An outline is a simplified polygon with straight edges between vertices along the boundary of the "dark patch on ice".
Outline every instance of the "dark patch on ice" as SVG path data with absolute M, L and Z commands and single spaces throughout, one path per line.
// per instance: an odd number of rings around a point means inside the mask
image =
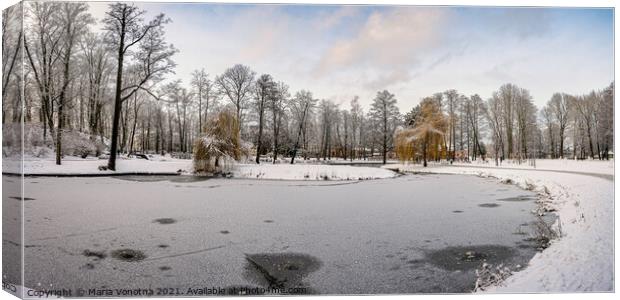
M 176 223 L 176 220 L 172 218 L 158 218 L 153 221 L 154 223 L 158 223 L 164 225 Z
M 111 176 L 111 178 L 127 181 L 140 182 L 157 182 L 164 181 L 168 180 L 170 176 L 166 176 L 152 175 L 154 176 L 146 175 L 126 175 L 124 176 Z
M 264 223 L 272 223 L 275 221 L 271 220 L 264 220 Z
M 523 195 L 520 196 L 504 198 L 496 199 L 499 201 L 513 202 L 517 202 L 534 200 L 536 199 L 531 196 Z
M 36 200 L 35 198 L 25 197 L 21 198 L 23 197 L 15 196 L 10 196 L 9 198 L 19 201 L 22 201 L 23 198 L 23 201 L 29 201 Z
M 213 178 L 214 177 L 205 176 L 181 175 L 127 175 L 123 176 L 112 176 L 112 178 L 128 181 L 141 182 L 156 182 L 167 181 L 175 183 L 188 183 L 205 181 Z
M 219 232 L 222 234 L 227 234 L 231 233 L 227 230 L 223 230 Z
M 417 264 L 424 263 L 424 260 L 420 259 L 413 259 L 406 262 L 409 264 Z
M 461 210 L 455 210 L 451 212 L 455 213 L 463 213 L 463 211 Z
M 485 203 L 477 205 L 480 207 L 489 208 L 494 208 L 500 206 L 499 204 L 493 203 Z
M 167 271 L 172 269 L 171 267 L 167 266 L 161 266 L 160 265 L 159 270 L 163 271 Z
M 309 255 L 300 253 L 260 253 L 258 254 L 250 254 L 246 255 L 246 263 L 244 275 L 247 279 L 255 282 L 265 287 L 282 289 L 286 293 L 291 288 L 302 288 L 307 292 L 305 284 L 302 282 L 305 277 L 319 269 L 322 264 L 319 259 Z
M 523 249 L 528 249 L 537 248 L 533 246 L 528 244 L 521 244 L 521 243 L 517 245 L 518 248 Z
M 161 248 L 167 248 L 170 246 L 166 244 L 160 244 L 156 247 Z
M 472 246 L 449 247 L 437 250 L 427 253 L 428 262 L 443 269 L 454 271 L 459 270 L 471 270 L 479 267 L 481 263 L 486 262 L 494 265 L 502 263 L 510 259 L 515 256 L 515 251 L 510 247 L 498 245 L 478 245 Z
M 182 175 L 180 176 L 170 176 L 170 182 L 181 183 L 185 183 L 200 182 L 208 180 L 214 178 L 210 176 L 196 176 Z
M 86 249 L 86 250 L 83 251 L 82 254 L 87 257 L 93 257 L 97 259 L 103 259 L 107 256 L 104 251 L 94 251 Z
M 111 256 L 119 260 L 129 262 L 133 262 L 140 261 L 146 258 L 146 256 L 142 251 L 130 249 L 119 249 L 111 252 Z

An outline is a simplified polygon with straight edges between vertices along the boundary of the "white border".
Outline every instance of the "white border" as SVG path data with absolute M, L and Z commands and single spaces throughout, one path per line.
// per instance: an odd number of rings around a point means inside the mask
M 211 2 L 234 3 L 255 3 L 320 4 L 365 4 L 398 5 L 461 6 L 532 6 L 539 7 L 543 6 L 550 7 L 611 7 L 616 8 L 616 1 L 610 0 L 592 0 L 588 1 L 578 0 L 474 0 L 441 0 L 437 1 L 425 0 L 389 0 L 385 1 L 371 0 L 302 0 L 298 1 L 282 0 L 268 1 L 253 0 L 231 1 L 227 0 L 211 1 L 152 0 L 150 0 L 149 2 Z M 505 294 L 474 294 L 470 295 L 462 294 L 457 296 L 449 295 L 390 295 L 372 296 L 376 299 L 402 299 L 412 297 L 419 299 L 431 298 L 436 299 L 447 299 L 455 297 L 469 298 L 502 299 L 521 299 L 525 297 L 529 299 L 575 299 L 579 298 L 598 299 L 616 299 L 613 293 L 602 294 L 594 293 L 582 293 L 580 294 Z M 16 0 L 3 0 L 0 5 L 2 9 L 20 2 Z M 618 25 L 614 17 L 614 55 L 617 54 L 616 40 L 615 38 L 618 31 Z M 16 298 L 6 292 L 0 292 L 0 300 Z M 614 149 L 618 150 L 618 124 L 615 123 L 615 145 Z M 615 222 L 615 249 L 618 250 L 618 226 Z M 319 296 L 320 299 L 331 300 L 341 296 Z M 615 260 L 615 274 L 617 274 L 618 266 L 620 261 L 617 254 Z M 615 121 L 620 114 L 619 105 L 615 105 Z M 615 71 L 614 76 L 618 78 L 617 60 L 614 60 Z M 348 296 L 347 299 L 363 299 L 364 296 Z M 618 279 L 614 280 L 615 291 L 619 291 Z M 281 297 L 261 297 L 261 299 L 281 299 Z M 195 298 L 155 298 L 159 299 L 197 299 Z M 226 299 L 240 299 L 243 297 L 226 297 Z M 615 210 L 615 216 L 617 220 L 619 211 Z M 614 186 L 616 190 L 619 182 L 615 181 Z M 137 2 L 148 2 L 146 1 L 133 1 Z M 0 255 L 0 264 L 2 259 Z

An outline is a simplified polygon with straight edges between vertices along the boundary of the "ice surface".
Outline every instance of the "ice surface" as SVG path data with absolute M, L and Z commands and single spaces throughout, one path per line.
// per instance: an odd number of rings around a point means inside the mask
M 109 288 L 179 287 L 184 293 L 190 287 L 264 286 L 264 276 L 248 263 L 247 255 L 262 261 L 266 253 L 276 263 L 289 268 L 291 274 L 307 270 L 303 277 L 292 281 L 314 293 L 364 293 L 467 292 L 473 288 L 475 263 L 465 262 L 456 269 L 445 267 L 445 261 L 461 261 L 469 251 L 484 254 L 491 262 L 524 265 L 537 251 L 525 240 L 529 231 L 523 224 L 535 220 L 530 211 L 536 207 L 533 201 L 497 201 L 502 198 L 532 196 L 533 193 L 489 179 L 457 175 L 410 175 L 396 178 L 346 182 L 314 181 L 280 181 L 237 179 L 215 179 L 192 182 L 123 180 L 109 177 L 85 178 L 25 178 L 26 196 L 34 200 L 23 202 L 26 210 L 25 237 L 26 287 Z M 119 250 L 135 250 L 145 255 L 138 260 L 122 260 L 112 254 Z M 480 208 L 479 203 L 499 203 L 495 208 Z
M 530 262 L 528 267 L 510 277 L 501 286 L 491 289 L 492 292 L 564 292 L 587 291 L 613 291 L 614 277 L 614 200 L 613 161 L 551 161 L 537 160 L 537 170 L 523 168 L 522 170 L 497 168 L 482 168 L 475 165 L 465 166 L 433 166 L 426 168 L 416 165 L 391 165 L 385 167 L 405 171 L 459 174 L 473 174 L 485 177 L 494 177 L 504 181 L 509 179 L 522 187 L 526 187 L 546 196 L 546 205 L 554 209 L 559 217 L 559 227 L 563 236 L 542 253 L 537 254 Z M 540 170 L 541 165 L 551 169 L 556 168 L 559 171 L 548 171 Z

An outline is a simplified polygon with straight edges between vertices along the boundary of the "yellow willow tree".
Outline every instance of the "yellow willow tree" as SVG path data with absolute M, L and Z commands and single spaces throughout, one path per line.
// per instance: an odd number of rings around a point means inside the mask
M 401 161 L 422 159 L 425 168 L 429 159 L 437 160 L 445 157 L 446 149 L 442 148 L 443 136 L 447 130 L 448 124 L 446 116 L 441 111 L 439 104 L 434 99 L 426 98 L 419 104 L 419 109 L 412 127 L 399 130 L 395 135 L 396 153 Z

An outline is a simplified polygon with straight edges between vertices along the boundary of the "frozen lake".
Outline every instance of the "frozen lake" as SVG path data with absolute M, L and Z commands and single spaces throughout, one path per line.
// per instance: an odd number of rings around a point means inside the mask
M 484 261 L 494 264 L 502 263 L 511 267 L 524 266 L 536 251 L 536 244 L 529 239 L 534 235 L 535 194 L 491 179 L 457 175 L 410 175 L 397 178 L 356 182 L 314 181 L 282 181 L 172 177 L 25 178 L 25 286 L 32 288 L 50 288 L 82 289 L 106 293 L 107 289 L 144 289 L 181 295 L 204 288 L 255 287 L 302 293 L 341 294 L 470 292 L 473 288 L 476 268 Z M 3 203 L 5 211 L 17 211 L 22 202 L 11 193 L 14 189 L 4 188 Z M 10 251 L 20 251 L 10 233 L 4 235 L 3 246 Z M 17 177 L 3 176 L 4 187 L 15 185 Z M 5 268 L 4 274 L 13 272 Z

